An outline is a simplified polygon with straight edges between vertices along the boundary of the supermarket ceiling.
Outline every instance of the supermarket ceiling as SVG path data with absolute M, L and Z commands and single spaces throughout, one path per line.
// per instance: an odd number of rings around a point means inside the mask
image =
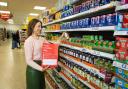
M 41 14 L 42 11 L 32 9 L 35 7 L 33 6 L 41 6 L 45 7 L 50 8 L 54 6 L 55 6 L 55 5 L 57 2 L 57 0 L 0 0 L 2 2 L 7 2 L 8 4 L 8 6 L 6 7 L 0 6 L 0 10 L 4 10 L 11 11 L 11 12 L 13 15 L 13 19 L 15 24 L 23 24 L 30 12 L 31 13 L 36 13 Z M 0 22 L 4 22 L 3 23 L 5 22 L 1 21 Z

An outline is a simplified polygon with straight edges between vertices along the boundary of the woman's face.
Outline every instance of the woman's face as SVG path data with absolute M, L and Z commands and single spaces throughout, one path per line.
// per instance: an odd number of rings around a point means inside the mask
M 32 32 L 36 35 L 40 35 L 41 33 L 41 28 L 42 30 L 41 26 L 42 27 L 40 22 L 39 22 L 35 25 L 34 30 L 34 32 Z

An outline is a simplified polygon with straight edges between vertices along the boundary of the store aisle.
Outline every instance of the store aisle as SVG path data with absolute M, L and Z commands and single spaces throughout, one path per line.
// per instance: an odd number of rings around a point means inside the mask
M 26 66 L 24 58 L 24 54 L 23 49 L 18 49 L 12 50 L 11 47 L 11 41 L 5 41 L 4 44 L 3 42 L 1 46 L 0 44 L 0 89 L 25 89 L 25 70 Z

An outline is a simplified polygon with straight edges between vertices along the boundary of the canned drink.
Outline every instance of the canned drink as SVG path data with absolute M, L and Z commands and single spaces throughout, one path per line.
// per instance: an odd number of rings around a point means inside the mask
M 102 26 L 106 26 L 107 25 L 106 16 L 107 15 L 102 15 L 100 18 L 100 25 Z

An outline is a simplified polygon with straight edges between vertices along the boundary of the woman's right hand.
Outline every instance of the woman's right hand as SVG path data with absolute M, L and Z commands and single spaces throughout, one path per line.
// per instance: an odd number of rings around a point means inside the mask
M 46 71 L 50 66 L 47 66 L 42 68 L 42 72 Z

